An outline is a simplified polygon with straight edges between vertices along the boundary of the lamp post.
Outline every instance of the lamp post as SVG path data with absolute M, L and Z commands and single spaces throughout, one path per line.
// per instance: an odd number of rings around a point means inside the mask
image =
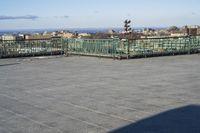
M 130 24 L 131 22 L 132 21 L 127 19 L 124 21 L 124 25 L 125 35 L 129 35 L 131 33 L 132 29 Z M 127 52 L 127 59 L 129 59 L 130 51 L 130 45 L 129 40 L 129 36 L 126 38 L 128 39 Z
M 131 21 L 131 20 L 126 19 L 124 22 L 124 27 L 125 33 L 131 33 L 131 29 L 132 30 L 130 25 Z

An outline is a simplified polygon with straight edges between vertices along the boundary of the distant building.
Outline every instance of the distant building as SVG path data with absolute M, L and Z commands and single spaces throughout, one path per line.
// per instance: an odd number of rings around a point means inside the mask
M 79 33 L 78 36 L 78 38 L 82 38 L 91 36 L 91 34 L 87 33 Z
M 16 41 L 21 41 L 25 39 L 25 38 L 24 34 L 18 34 L 16 37 Z
M 170 31 L 169 33 L 168 29 L 160 29 L 155 31 L 155 36 L 159 37 L 163 37 L 170 36 Z
M 147 32 L 155 32 L 155 29 L 149 28 L 144 28 L 142 32 L 144 33 Z
M 52 33 L 50 32 L 45 32 L 40 35 L 44 36 L 52 36 Z
M 198 35 L 199 28 L 200 27 L 195 25 L 193 26 L 185 26 L 185 31 L 187 34 L 188 35 L 194 36 Z
M 12 41 L 16 40 L 16 36 L 12 35 L 2 35 L 2 37 L 1 37 L 3 41 Z
M 39 40 L 42 39 L 40 40 L 45 39 L 50 39 L 52 36 L 49 34 L 44 35 L 42 34 L 28 34 L 24 35 L 25 40 Z
M 108 32 L 108 34 L 115 34 L 117 32 L 112 29 L 109 29 Z
M 197 35 L 200 35 L 200 27 L 198 27 L 197 30 Z
M 176 37 L 187 36 L 187 33 L 185 29 L 180 29 L 179 31 L 175 31 L 171 32 L 171 36 L 170 34 L 171 37 Z
M 53 32 L 52 31 L 51 36 L 57 36 L 57 32 Z
M 73 38 L 74 34 L 69 32 L 64 32 L 60 34 L 61 37 L 66 38 Z
M 69 38 L 73 38 L 74 34 L 70 32 L 60 31 L 55 31 L 57 32 L 52 32 L 51 35 L 53 37 L 58 37 Z

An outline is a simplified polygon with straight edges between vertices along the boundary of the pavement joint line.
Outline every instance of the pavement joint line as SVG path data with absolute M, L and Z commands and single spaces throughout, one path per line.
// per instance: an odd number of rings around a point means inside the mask
M 0 106 L 0 108 L 2 108 L 7 111 L 11 113 L 14 113 L 16 117 L 17 116 L 18 116 L 33 122 L 34 123 L 39 124 L 37 125 L 41 125 L 47 128 L 54 129 L 55 129 L 61 133 L 62 133 L 64 132 L 60 130 L 60 129 L 49 126 L 48 125 L 38 121 L 32 119 L 27 117 L 28 116 L 22 115 L 24 114 L 17 113 L 11 110 L 4 107 Z M 12 117 L 14 117 L 13 115 Z M 11 120 L 11 119 L 10 118 L 10 120 Z
M 12 118 L 16 116 L 16 113 L 9 111 L 7 109 L 0 106 L 0 108 L 1 108 L 7 111 L 8 112 L 13 113 L 13 116 L 10 117 L 6 119 L 0 120 L 0 121 L 5 122 L 3 121 L 8 121 L 12 119 L 14 119 Z
M 12 63 L 4 64 L 0 64 L 0 67 L 7 66 L 11 66 L 21 64 L 18 62 L 16 63 Z
M 126 109 L 134 111 L 138 111 L 142 112 L 146 114 L 151 114 L 151 112 L 146 111 L 135 108 L 132 108 L 124 106 L 116 106 L 119 108 Z
M 130 123 L 136 122 L 135 121 L 120 117 L 116 115 L 113 115 L 106 113 L 96 110 L 91 109 L 87 107 L 78 105 L 76 104 L 74 104 L 70 102 L 62 102 L 62 103 L 67 105 L 67 104 L 78 108 L 86 110 L 92 112 L 99 114 L 101 114 L 108 117 L 115 118 L 125 121 L 129 122 Z M 50 110 L 50 111 L 54 111 L 63 115 L 67 115 L 62 113 L 61 113 L 54 110 Z M 48 99 L 54 99 L 56 98 L 45 97 Z M 43 96 L 40 95 L 36 95 L 41 97 Z M 16 100 L 20 101 L 22 100 L 18 100 L 16 97 Z M 42 108 L 40 106 L 37 107 Z M 23 103 L 25 103 L 24 101 Z M 29 104 L 28 102 L 27 104 Z
M 2 108 L 8 112 L 13 113 L 15 114 L 8 119 L 2 120 L 0 121 L 5 122 L 11 120 L 16 117 L 21 117 L 34 123 L 41 126 L 43 126 L 45 125 L 42 125 L 38 123 L 36 123 L 36 122 L 29 119 L 26 119 L 28 118 L 20 115 L 22 114 L 18 114 L 13 112 L 12 111 L 2 107 L 0 107 L 1 108 Z M 25 128 L 27 127 L 21 126 L 21 128 Z M 13 133 L 15 132 L 11 132 L 11 131 L 8 133 Z M 46 126 L 44 127 L 51 128 Z
M 91 112 L 98 113 L 96 114 L 101 114 L 108 117 L 115 118 L 125 121 L 129 122 L 130 123 L 135 122 L 134 120 L 128 119 L 115 115 L 110 114 L 100 111 L 90 108 L 89 108 L 85 106 L 80 105 L 72 103 L 73 102 L 60 102 L 66 105 L 70 105 L 81 109 L 87 110 Z M 133 111 L 137 111 L 147 114 L 151 114 L 150 112 L 138 109 L 135 109 L 122 106 L 116 106 L 112 104 L 110 105 L 113 106 L 117 108 L 121 108 L 128 109 Z M 46 99 L 50 99 L 54 100 L 56 98 L 50 97 L 45 97 Z M 34 96 L 43 97 L 42 95 L 38 94 Z M 100 101 L 100 103 L 104 103 L 102 102 Z
M 61 115 L 62 116 L 73 119 L 74 120 L 76 120 L 83 123 L 87 125 L 89 125 L 103 129 L 107 131 L 111 130 L 110 129 L 96 124 L 82 120 L 78 118 L 72 117 L 74 116 L 64 114 L 53 110 L 48 110 L 50 109 L 43 108 L 37 105 L 33 105 L 29 103 L 24 102 L 16 98 L 12 97 L 9 96 L 4 94 L 0 94 L 1 95 L 17 101 L 21 103 L 27 104 L 32 106 L 36 108 L 42 109 L 47 111 L 50 112 Z
M 127 121 L 131 123 L 131 122 L 135 122 L 135 121 L 120 117 L 120 116 L 110 114 L 106 113 L 96 110 L 89 108 L 85 106 L 78 105 L 70 102 L 61 102 L 64 104 L 70 105 L 78 108 L 86 110 L 92 112 L 99 114 L 101 114 L 108 117 L 120 119 L 124 121 Z
M 119 116 L 106 113 L 101 111 L 95 110 L 91 108 L 89 108 L 85 106 L 80 105 L 72 103 L 73 102 L 61 102 L 61 101 L 59 102 L 66 105 L 70 105 L 80 109 L 83 109 L 94 113 L 101 114 L 108 117 L 115 118 L 125 121 L 129 122 L 130 123 L 136 122 L 133 120 L 124 118 Z M 44 98 L 53 100 L 56 98 L 50 97 L 46 97 Z M 131 109 L 135 111 L 139 111 L 141 110 L 135 109 Z M 44 96 L 37 94 L 37 96 L 42 97 Z M 145 112 L 146 113 L 145 111 L 141 111 L 141 112 Z M 119 106 L 114 106 L 117 107 Z M 101 103 L 103 103 L 102 101 Z M 150 114 L 149 112 L 148 114 Z
M 73 105 L 77 107 L 79 106 L 80 108 L 94 112 L 105 115 L 109 116 L 113 118 L 117 118 L 125 121 L 131 122 L 135 122 L 135 121 L 128 119 L 123 118 L 116 115 L 108 114 L 97 110 L 91 109 L 93 108 L 88 108 L 88 107 L 76 104 L 74 104 L 70 102 L 66 102 L 63 104 L 67 104 L 70 103 L 68 104 Z M 138 111 L 146 114 L 150 114 L 151 116 L 152 112 L 147 111 L 136 108 L 131 108 L 123 106 L 118 106 L 111 104 L 113 106 L 117 108 L 120 108 L 129 109 L 133 111 Z M 162 108 L 167 106 L 170 105 L 172 104 L 169 104 L 164 106 L 160 106 L 152 104 L 150 104 L 148 105 L 154 106 L 158 108 L 159 108 L 163 109 Z M 42 95 L 38 94 L 35 96 L 43 97 Z M 56 98 L 50 97 L 45 97 L 50 99 L 54 99 Z M 48 90 L 50 91 L 54 91 L 56 90 L 50 89 Z M 101 96 L 96 94 L 95 94 L 97 96 Z M 101 103 L 104 103 L 100 101 L 98 101 Z M 183 102 L 185 101 L 180 101 Z
M 118 108 L 128 109 L 134 111 L 139 111 L 147 114 L 151 114 L 151 112 L 146 111 L 135 108 L 132 108 L 124 106 L 117 106 L 113 104 L 110 104 L 110 105 L 116 107 L 116 108 L 120 107 Z M 79 107 L 87 108 L 93 110 L 94 110 L 94 109 L 86 107 L 87 106 L 77 105 L 79 104 L 74 104 L 72 103 L 74 105 L 81 106 Z M 161 106 L 150 104 L 148 104 L 159 108 L 161 108 Z M 48 91 L 54 91 L 56 90 L 51 89 L 48 89 Z M 56 98 L 51 97 L 47 97 L 47 98 L 54 99 Z M 101 95 L 94 94 L 92 95 L 99 96 Z M 38 95 L 38 94 L 36 95 L 41 97 L 43 95 Z M 99 101 L 99 103 L 103 103 L 105 102 Z M 127 120 L 131 122 L 133 120 Z M 71 104 L 71 103 L 70 101 L 69 104 Z M 92 99 L 94 99 L 93 96 Z M 97 110 L 96 110 L 94 111 L 99 111 Z M 88 95 L 87 97 L 89 97 Z M 101 112 L 100 110 L 99 112 Z
M 13 131 L 9 131 L 9 133 L 15 133 Z
M 124 106 L 117 106 L 113 104 L 109 104 L 112 106 L 118 108 L 128 109 L 134 111 L 139 111 L 147 114 L 151 114 L 151 112 L 146 111 L 135 108 L 132 108 Z M 99 101 L 99 103 L 103 103 L 105 102 Z M 97 95 L 95 96 L 99 96 L 101 95 Z M 157 106 L 155 107 L 159 107 L 161 106 Z M 80 106 L 82 105 L 77 105 Z M 92 99 L 94 99 L 93 97 Z M 155 106 L 154 104 L 153 106 Z M 87 106 L 86 108 L 88 108 Z M 89 109 L 91 109 L 90 107 Z M 93 109 L 92 108 L 92 110 L 93 110 Z M 131 121 L 131 120 L 130 119 L 130 121 Z

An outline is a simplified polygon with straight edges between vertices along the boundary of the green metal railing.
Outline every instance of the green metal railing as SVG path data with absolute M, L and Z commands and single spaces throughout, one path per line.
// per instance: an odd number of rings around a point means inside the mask
M 67 47 L 67 53 L 70 54 L 87 55 L 96 56 L 113 57 L 122 58 L 126 57 L 130 58 L 135 57 L 143 57 L 152 56 L 180 54 L 193 53 L 199 52 L 200 48 L 200 37 L 198 36 L 193 37 L 187 36 L 189 37 L 171 37 L 159 38 L 137 39 L 131 40 L 109 39 L 96 39 L 98 40 L 92 39 L 93 40 L 87 39 L 64 39 Z
M 27 56 L 36 56 L 41 55 L 39 56 L 48 55 L 52 55 L 59 54 L 63 53 L 62 48 L 63 44 L 61 39 L 46 39 L 44 40 L 35 40 L 17 41 L 0 41 L 0 56 L 1 58 L 6 57 L 17 57 L 22 56 L 20 57 Z
M 166 54 L 164 55 L 173 54 L 177 54 L 192 53 L 199 52 L 200 48 L 200 37 L 198 36 L 191 36 L 186 37 L 175 37 L 159 38 L 143 39 L 131 40 L 129 44 L 130 46 L 129 45 L 130 56 L 144 56 L 159 55 Z
M 142 57 L 153 56 L 165 55 L 182 54 L 187 54 L 200 52 L 200 36 L 189 36 L 185 37 L 176 37 L 156 38 L 140 39 L 126 40 L 128 39 L 121 40 L 117 38 L 111 39 L 67 39 L 61 38 L 41 40 L 37 40 L 15 41 L 0 41 L 0 57 L 4 57 L 35 56 L 64 54 L 69 55 L 69 54 L 82 55 L 99 56 L 103 57 L 124 58 Z
M 117 53 L 117 47 L 119 44 L 120 40 L 118 39 L 64 39 L 64 46 L 67 47 L 67 51 L 65 50 L 67 54 L 73 54 L 84 55 L 99 56 L 110 57 L 114 57 Z

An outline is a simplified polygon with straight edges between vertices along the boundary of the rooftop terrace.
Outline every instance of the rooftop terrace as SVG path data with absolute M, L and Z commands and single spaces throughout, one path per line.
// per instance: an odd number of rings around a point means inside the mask
M 118 61 L 110 59 L 106 59 L 86 57 L 53 57 L 1 59 L 0 62 L 0 132 L 4 133 L 95 133 L 109 132 L 116 133 L 145 133 L 149 132 L 156 133 L 195 133 L 200 132 L 200 106 L 200 55 L 195 54 L 191 55 L 173 56 L 131 60 L 126 60 Z

